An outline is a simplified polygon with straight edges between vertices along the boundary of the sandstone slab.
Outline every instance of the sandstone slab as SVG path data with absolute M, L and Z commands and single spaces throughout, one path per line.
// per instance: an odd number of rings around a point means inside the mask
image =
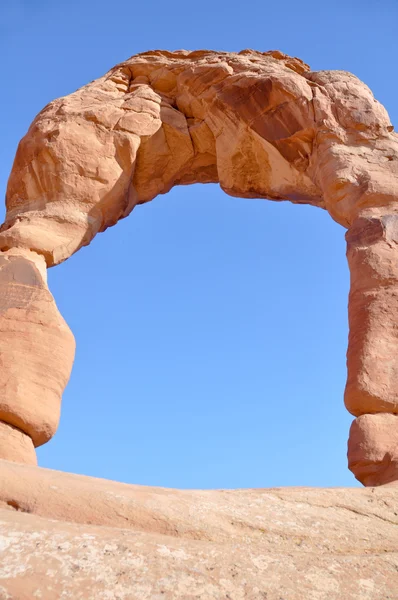
M 398 596 L 398 489 L 394 487 L 351 489 L 280 488 L 249 490 L 176 490 L 129 485 L 0 461 L 1 478 L 0 507 L 0 598 L 22 600 L 38 597 L 44 600 L 72 599 L 79 600 L 203 599 L 232 600 L 341 600 L 395 600 Z

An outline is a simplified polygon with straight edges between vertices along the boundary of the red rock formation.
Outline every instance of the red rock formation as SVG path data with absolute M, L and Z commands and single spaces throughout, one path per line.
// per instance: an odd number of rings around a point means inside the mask
M 349 308 L 350 341 L 348 351 L 348 364 L 349 368 L 345 399 L 347 409 L 356 416 L 381 412 L 398 413 L 398 330 L 397 326 L 398 306 L 398 214 L 389 214 L 378 209 L 365 211 L 354 222 L 346 234 L 347 246 L 347 256 L 351 274 Z
M 385 109 L 375 100 L 369 88 L 353 75 L 342 71 L 313 72 L 301 61 L 278 52 L 259 53 L 247 50 L 237 54 L 205 51 L 151 52 L 135 56 L 112 69 L 106 75 L 66 97 L 53 101 L 38 115 L 18 149 L 7 192 L 7 216 L 0 234 L 0 249 L 18 248 L 31 250 L 44 257 L 49 267 L 62 262 L 102 231 L 130 213 L 132 209 L 179 184 L 217 182 L 230 195 L 286 200 L 326 208 L 334 220 L 349 229 L 347 236 L 351 283 L 349 315 L 350 325 L 346 406 L 355 416 L 383 412 L 395 414 L 398 404 L 398 351 L 395 324 L 398 307 L 396 291 L 396 226 L 398 178 L 398 140 Z M 20 427 L 35 417 L 23 417 L 18 400 L 8 403 L 8 420 L 32 436 L 39 426 Z M 59 358 L 56 395 L 58 399 L 70 367 L 60 367 L 63 359 Z M 41 444 L 55 428 L 46 425 L 39 435 Z
M 353 421 L 351 426 L 348 447 L 349 468 L 365 486 L 374 486 L 391 483 L 398 484 L 398 415 L 384 412 L 376 414 L 364 414 Z
M 0 458 L 11 461 L 33 465 L 37 465 L 37 460 L 34 445 L 31 437 L 19 429 L 8 423 L 0 421 Z
M 2 392 L 0 398 L 0 458 L 11 459 L 15 449 L 15 460 L 31 463 L 35 461 L 33 446 L 38 446 L 48 441 L 55 434 L 60 414 L 61 396 L 70 374 L 74 356 L 74 338 L 58 310 L 47 286 L 47 276 L 45 262 L 41 255 L 18 248 L 0 253 L 0 358 L 1 364 L 0 379 Z

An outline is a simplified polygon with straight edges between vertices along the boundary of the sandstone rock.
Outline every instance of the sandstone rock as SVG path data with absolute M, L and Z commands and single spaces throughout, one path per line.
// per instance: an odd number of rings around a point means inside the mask
M 12 425 L 0 421 L 0 459 L 33 465 L 37 465 L 37 459 L 32 439 L 26 434 Z
M 349 302 L 349 320 L 350 330 L 347 357 L 348 375 L 345 396 L 345 403 L 348 410 L 356 416 L 368 413 L 398 412 L 398 333 L 397 325 L 398 305 L 398 214 L 384 214 L 379 210 L 372 209 L 362 213 L 360 217 L 356 219 L 346 235 L 347 243 L 347 257 L 351 274 Z
M 15 249 L 0 253 L 0 384 L 2 391 L 0 398 L 0 421 L 13 425 L 26 434 L 32 439 L 35 446 L 41 445 L 50 439 L 56 430 L 59 420 L 61 396 L 70 374 L 74 356 L 74 338 L 64 320 L 58 311 L 53 298 L 47 287 L 46 269 L 43 257 L 26 250 Z M 9 450 L 0 450 L 0 455 L 8 454 Z
M 53 101 L 39 113 L 18 148 L 6 195 L 7 218 L 0 231 L 0 250 L 32 250 L 50 266 L 58 264 L 92 240 L 95 235 L 128 215 L 137 204 L 142 204 L 180 184 L 216 182 L 230 195 L 285 200 L 326 208 L 338 223 L 350 228 L 347 237 L 351 282 L 349 317 L 348 379 L 345 395 L 346 406 L 355 416 L 368 413 L 398 413 L 397 248 L 398 139 L 383 106 L 375 100 L 369 88 L 352 74 L 342 71 L 311 71 L 306 63 L 277 51 L 261 53 L 247 50 L 237 53 L 202 51 L 154 51 L 134 56 L 69 96 Z M 73 352 L 71 335 L 58 313 L 45 285 L 29 309 L 19 306 L 33 286 L 15 288 L 15 281 L 5 281 L 4 290 L 6 306 L 12 290 L 15 306 L 0 324 L 0 351 L 4 361 L 5 396 L 0 401 L 0 420 L 11 423 L 30 435 L 37 446 L 53 435 L 58 419 L 60 397 L 69 375 Z M 28 361 L 25 375 L 17 369 L 25 355 Z M 27 313 L 29 325 L 21 325 Z
M 327 208 L 335 220 L 347 227 L 366 206 L 394 206 L 398 181 L 398 142 L 385 109 L 375 100 L 369 88 L 353 75 L 342 71 L 311 72 L 307 65 L 280 52 L 263 53 L 247 50 L 238 54 L 212 51 L 180 52 L 153 51 L 135 56 L 116 66 L 104 76 L 68 96 L 51 102 L 37 117 L 19 146 L 7 191 L 7 216 L 0 238 L 0 248 L 19 247 L 30 248 L 43 255 L 50 266 L 63 261 L 103 230 L 129 214 L 135 205 L 148 201 L 179 183 L 216 182 L 230 195 L 289 200 Z
M 149 52 L 129 59 L 75 93 L 50 103 L 37 117 L 19 147 L 7 191 L 7 216 L 0 234 L 0 488 L 0 597 L 9 599 L 76 600 L 211 598 L 237 600 L 394 599 L 398 588 L 398 485 L 398 336 L 397 332 L 398 142 L 386 112 L 367 87 L 353 75 L 339 71 L 313 72 L 301 61 L 278 52 L 259 53 L 247 50 L 237 54 L 205 51 Z M 40 469 L 36 465 L 34 447 L 47 441 L 57 429 L 62 392 L 68 380 L 74 356 L 74 340 L 47 287 L 46 268 L 64 260 L 134 208 L 178 184 L 218 182 L 229 195 L 287 200 L 326 208 L 335 220 L 347 228 L 347 255 L 350 268 L 348 375 L 345 397 L 346 407 L 358 418 L 352 423 L 348 448 L 349 467 L 365 486 L 384 486 L 378 489 L 299 489 L 182 491 L 134 486 Z
M 348 454 L 349 468 L 360 482 L 367 486 L 377 486 L 394 482 L 398 485 L 398 415 L 385 413 L 363 415 L 354 420 L 351 426 L 348 444 Z
M 305 600 L 312 598 L 319 600 L 394 600 L 398 586 L 398 518 L 396 512 L 398 488 L 342 489 L 281 488 L 254 490 L 183 491 L 128 485 L 67 474 L 0 461 L 0 499 L 4 508 L 0 510 L 0 596 L 5 598 L 55 600 L 61 598 L 77 600 L 144 599 L 186 600 L 190 598 L 244 600 Z

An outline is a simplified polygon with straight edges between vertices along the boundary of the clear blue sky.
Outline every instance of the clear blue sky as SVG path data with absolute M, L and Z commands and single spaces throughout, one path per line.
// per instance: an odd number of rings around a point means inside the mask
M 344 231 L 321 209 L 257 200 L 244 200 L 226 196 L 216 185 L 181 187 L 133 211 L 130 217 L 96 238 L 92 245 L 49 273 L 49 283 L 60 309 L 76 336 L 77 354 L 71 380 L 64 395 L 60 428 L 54 439 L 37 452 L 42 466 L 140 484 L 205 488 L 263 487 L 293 485 L 322 486 L 358 485 L 346 467 L 346 442 L 351 418 L 343 404 L 346 364 L 348 270 L 345 261 Z M 248 47 L 260 50 L 278 49 L 306 60 L 313 69 L 341 69 L 351 71 L 365 81 L 388 109 L 393 123 L 398 121 L 397 34 L 398 5 L 395 0 L 362 0 L 254 2 L 207 0 L 192 4 L 186 2 L 83 0 L 2 0 L 0 9 L 1 107 L 0 185 L 4 192 L 17 144 L 38 111 L 53 98 L 68 94 L 131 55 L 154 48 L 240 50 Z

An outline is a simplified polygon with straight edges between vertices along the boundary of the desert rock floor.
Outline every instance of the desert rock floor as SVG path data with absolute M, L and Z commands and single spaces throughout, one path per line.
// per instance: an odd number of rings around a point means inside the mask
M 189 600 L 198 598 L 224 600 L 387 600 L 398 599 L 398 487 L 359 488 L 288 488 L 199 491 L 143 487 L 0 461 L 0 600 L 56 600 L 60 599 L 87 600 Z

